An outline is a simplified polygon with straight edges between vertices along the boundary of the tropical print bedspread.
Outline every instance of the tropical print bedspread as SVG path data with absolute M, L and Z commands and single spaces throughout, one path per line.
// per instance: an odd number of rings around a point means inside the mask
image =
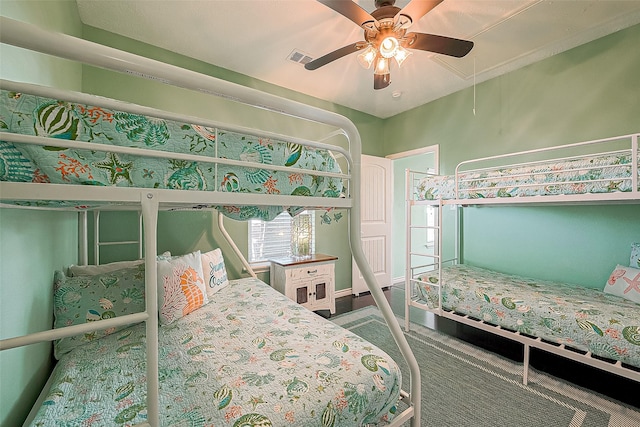
M 632 157 L 627 153 L 618 153 L 574 159 L 556 163 L 544 162 L 524 166 L 499 168 L 459 173 L 459 184 L 458 199 L 466 199 L 560 195 L 623 192 L 632 191 Z M 419 180 L 414 190 L 414 200 L 456 199 L 456 184 L 454 176 L 430 176 Z
M 597 290 L 573 285 L 514 276 L 466 265 L 455 265 L 443 268 L 442 304 L 445 309 L 465 314 L 505 328 L 585 351 L 590 351 L 595 355 L 640 367 L 640 305 L 626 299 Z M 438 306 L 438 288 L 432 285 L 440 282 L 436 273 L 422 275 L 418 287 L 419 299 L 433 308 Z
M 296 168 L 289 172 L 171 159 L 154 158 L 108 152 L 11 143 L 0 140 L 0 180 L 9 181 L 173 189 L 327 197 L 340 197 L 343 185 L 340 179 L 310 175 L 304 171 L 318 171 L 341 172 L 331 153 L 269 138 L 206 127 L 77 103 L 2 90 L 0 94 L 0 131 L 29 135 L 170 152 L 252 162 L 257 164 L 288 166 Z M 236 219 L 259 218 L 269 220 L 281 212 L 284 208 L 239 206 L 222 208 L 224 213 Z
M 160 327 L 160 417 L 162 426 L 262 426 L 356 426 L 391 419 L 399 396 L 401 375 L 397 365 L 382 351 L 355 335 L 296 304 L 257 279 L 233 280 L 229 287 L 217 293 L 212 302 L 169 325 Z M 139 324 L 74 349 L 59 361 L 53 373 L 53 384 L 32 426 L 129 426 L 146 421 L 145 348 L 144 324 Z

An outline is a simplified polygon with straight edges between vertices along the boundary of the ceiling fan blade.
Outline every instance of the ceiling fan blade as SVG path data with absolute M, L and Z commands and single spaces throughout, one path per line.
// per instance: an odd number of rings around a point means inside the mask
M 412 0 L 399 12 L 397 16 L 402 15 L 409 17 L 412 23 L 416 22 L 444 0 L 432 0 L 428 1 L 420 0 Z
M 407 33 L 405 37 L 406 42 L 403 43 L 403 47 L 413 49 L 423 50 L 460 58 L 465 56 L 473 48 L 474 44 L 472 41 L 463 40 L 444 36 L 420 33 Z
M 390 74 L 388 73 L 386 74 L 381 75 L 377 74 L 374 74 L 374 89 L 376 90 L 383 89 L 389 86 L 390 82 Z
M 305 64 L 305 69 L 310 70 L 314 70 L 323 66 L 342 57 L 357 51 L 361 48 L 363 42 L 358 42 L 343 47 L 316 59 Z
M 319 2 L 339 13 L 352 21 L 361 27 L 366 23 L 375 23 L 377 20 L 357 4 L 350 0 L 316 0 Z

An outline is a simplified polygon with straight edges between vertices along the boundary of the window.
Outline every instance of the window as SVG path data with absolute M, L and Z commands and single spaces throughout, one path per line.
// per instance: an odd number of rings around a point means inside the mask
M 264 221 L 257 219 L 253 219 L 248 222 L 248 235 L 249 241 L 248 250 L 250 263 L 260 263 L 265 262 L 272 258 L 290 257 L 292 254 L 291 245 L 292 237 L 293 219 L 287 212 L 283 212 L 271 221 Z M 315 253 L 315 216 L 314 211 L 305 211 L 300 214 L 309 214 L 311 217 L 311 240 L 310 245 L 311 253 Z

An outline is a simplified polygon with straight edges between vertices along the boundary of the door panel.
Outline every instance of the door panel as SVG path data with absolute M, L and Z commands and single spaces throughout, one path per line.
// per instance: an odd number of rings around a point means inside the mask
M 392 210 L 392 164 L 391 159 L 362 155 L 361 216 L 362 248 L 380 287 L 386 287 L 391 286 L 391 234 L 392 224 L 391 220 Z M 356 295 L 369 290 L 354 260 L 352 275 L 352 293 Z
M 327 298 L 327 293 L 326 289 L 327 287 L 326 282 L 321 282 L 323 283 L 316 283 L 315 286 L 315 300 L 318 301 L 325 300 L 323 299 Z
M 305 286 L 297 288 L 296 289 L 296 302 L 299 304 L 305 304 L 309 302 L 308 295 L 308 288 Z

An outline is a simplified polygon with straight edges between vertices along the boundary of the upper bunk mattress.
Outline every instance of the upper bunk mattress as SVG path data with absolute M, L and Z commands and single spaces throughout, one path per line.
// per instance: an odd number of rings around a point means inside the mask
M 429 176 L 421 179 L 415 184 L 414 193 L 415 200 L 499 198 L 506 197 L 521 197 L 626 192 L 632 191 L 632 157 L 627 153 L 620 152 L 606 155 L 593 155 L 578 159 L 572 159 L 554 162 L 548 161 L 519 166 L 477 170 L 458 173 L 458 194 L 456 198 L 456 176 Z
M 401 376 L 398 366 L 386 353 L 346 330 L 298 305 L 259 280 L 250 278 L 232 281 L 228 287 L 215 294 L 212 302 L 172 323 L 159 327 L 160 425 L 221 426 L 355 426 L 391 419 L 400 394 Z M 63 356 L 52 373 L 52 383 L 47 396 L 32 426 L 77 425 L 107 426 L 136 424 L 146 421 L 145 343 L 145 325 L 139 324 L 80 346 Z
M 65 148 L 0 141 L 0 180 L 6 181 L 172 189 L 326 197 L 339 197 L 343 189 L 342 181 L 336 178 L 311 175 L 307 171 L 340 172 L 340 167 L 330 152 L 276 139 L 130 113 L 101 107 L 6 90 L 0 90 L 0 130 L 12 133 L 193 155 L 250 162 L 265 165 L 289 166 L 291 170 L 283 171 L 165 158 L 156 158 L 102 151 Z M 269 220 L 283 211 L 283 207 L 270 207 L 241 206 L 223 208 L 224 214 L 237 219 L 259 218 Z
M 640 367 L 640 305 L 629 300 L 594 289 L 556 282 L 514 276 L 467 265 L 460 264 L 442 268 L 442 282 L 438 279 L 437 272 L 423 275 L 418 285 L 418 298 L 433 308 L 438 307 L 438 290 L 434 283 L 442 283 L 442 304 L 444 309 L 467 315 L 512 330 L 584 351 L 590 351 L 595 355 Z

